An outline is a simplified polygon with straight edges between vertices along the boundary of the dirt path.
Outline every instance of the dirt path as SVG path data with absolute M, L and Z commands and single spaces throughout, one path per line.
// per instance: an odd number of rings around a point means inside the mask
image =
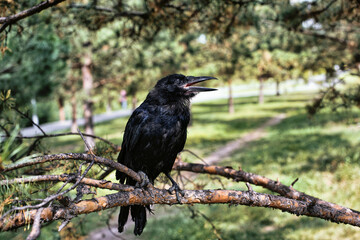
M 219 162 L 223 159 L 230 156 L 234 151 L 239 150 L 247 146 L 250 142 L 258 140 L 266 136 L 266 128 L 279 124 L 282 120 L 286 118 L 286 114 L 282 113 L 270 119 L 259 127 L 238 139 L 234 140 L 219 148 L 207 157 L 203 159 L 207 164 L 211 165 L 215 164 Z M 130 239 L 136 239 L 134 235 L 130 233 L 124 233 L 119 237 L 114 236 L 107 227 L 105 227 L 93 231 L 88 235 L 87 240 L 100 240 L 105 239 L 109 240 Z M 117 233 L 116 219 L 112 219 L 110 224 L 114 233 Z M 126 229 L 133 229 L 134 223 L 129 220 L 126 226 Z M 194 174 L 186 172 L 187 178 Z
M 215 151 L 207 157 L 203 159 L 207 164 L 212 165 L 231 155 L 235 150 L 239 150 L 247 146 L 247 144 L 253 141 L 255 141 L 262 138 L 266 135 L 266 128 L 272 126 L 279 124 L 282 120 L 286 118 L 286 114 L 282 113 L 270 119 L 266 122 L 256 129 L 248 133 L 240 138 L 235 140 L 228 143 L 224 146 L 222 146 Z

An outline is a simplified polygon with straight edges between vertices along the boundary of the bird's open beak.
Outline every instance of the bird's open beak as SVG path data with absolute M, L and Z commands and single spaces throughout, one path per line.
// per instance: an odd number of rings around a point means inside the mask
M 206 76 L 195 77 L 191 76 L 187 76 L 187 78 L 189 81 L 188 83 L 184 85 L 184 88 L 188 89 L 188 91 L 195 92 L 213 91 L 218 90 L 214 88 L 201 87 L 197 86 L 192 86 L 195 84 L 205 81 L 213 79 L 217 79 L 217 78 Z

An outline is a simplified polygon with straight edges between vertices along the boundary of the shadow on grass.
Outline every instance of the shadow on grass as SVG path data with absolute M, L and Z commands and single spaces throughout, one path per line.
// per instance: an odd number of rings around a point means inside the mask
M 200 215 L 196 213 L 198 209 L 210 219 L 212 223 L 216 228 L 217 233 L 224 239 L 258 239 L 262 240 L 283 239 L 288 239 L 289 235 L 296 231 L 306 230 L 309 231 L 316 231 L 330 224 L 322 219 L 314 219 L 306 217 L 299 217 L 295 218 L 290 215 L 269 209 L 243 206 L 233 207 L 229 207 L 222 205 L 210 205 L 205 211 L 203 206 L 190 207 L 195 210 L 194 214 L 185 209 L 175 215 L 156 217 L 150 218 L 149 224 L 150 228 L 146 228 L 141 239 L 187 239 L 191 240 L 216 239 L 212 226 Z M 280 218 L 287 220 L 279 221 Z
M 298 172 L 319 171 L 328 171 L 332 172 L 336 170 L 340 163 L 344 163 L 347 156 L 349 155 L 353 155 L 354 149 L 350 142 L 345 139 L 339 134 L 328 135 L 326 134 L 287 134 L 284 136 L 280 136 L 270 139 L 263 139 L 252 143 L 245 153 L 240 152 L 235 153 L 233 159 L 238 159 L 244 167 L 250 168 L 258 166 L 272 165 L 279 166 L 279 170 L 284 173 Z M 230 164 L 230 162 L 224 162 L 224 164 Z
M 289 235 L 293 234 L 294 231 L 300 231 L 303 229 L 309 231 L 317 231 L 321 228 L 327 226 L 328 223 L 323 220 L 317 219 L 313 219 L 309 220 L 309 218 L 305 217 L 299 217 L 298 219 L 286 222 L 283 226 L 276 226 L 269 224 L 270 225 L 255 224 L 251 224 L 247 225 L 240 231 L 231 231 L 227 234 L 226 239 L 244 239 L 271 240 L 275 239 L 282 240 L 289 239 Z

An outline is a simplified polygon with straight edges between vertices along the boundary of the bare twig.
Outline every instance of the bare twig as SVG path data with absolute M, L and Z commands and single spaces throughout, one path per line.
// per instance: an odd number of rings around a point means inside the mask
M 46 138 L 59 137 L 73 135 L 79 136 L 79 133 L 67 132 L 68 133 L 53 134 L 49 134 L 38 136 L 18 136 L 15 138 L 24 139 L 30 139 L 34 138 L 39 139 Z M 108 140 L 98 136 L 90 134 L 82 133 L 83 136 L 90 137 L 101 140 L 102 141 L 109 145 L 116 151 L 120 151 L 121 147 L 113 143 Z M 2 138 L 6 138 L 10 136 L 8 134 L 4 136 L 0 136 Z
M 332 5 L 336 2 L 338 1 L 336 0 L 332 0 L 330 3 L 323 8 L 321 9 L 309 12 L 307 12 L 299 16 L 298 17 L 304 20 L 307 19 L 312 18 L 328 10 L 331 6 Z
M 84 143 L 91 155 L 95 155 L 92 150 L 92 148 L 88 142 L 86 140 L 81 132 L 79 128 L 77 130 L 79 134 L 84 142 Z
M 22 19 L 40 12 L 45 9 L 49 8 L 58 4 L 66 0 L 46 0 L 30 8 L 10 16 L 4 17 L 0 17 L 0 24 L 2 24 L 2 26 L 0 28 L 0 33 L 5 30 L 6 27 L 17 22 L 18 21 Z
M 249 192 L 254 192 L 251 186 L 247 181 L 246 183 L 245 183 L 247 187 Z
M 44 208 L 39 208 L 36 213 L 33 224 L 32 229 L 30 233 L 26 239 L 27 240 L 32 240 L 36 239 L 40 236 L 41 230 L 41 214 Z
M 87 10 L 93 10 L 106 13 L 111 13 L 115 15 L 117 17 L 129 17 L 127 18 L 135 17 L 139 17 L 144 18 L 148 16 L 150 14 L 146 12 L 134 11 L 121 11 L 123 12 L 116 11 L 116 9 L 100 6 L 92 5 L 86 4 L 88 5 L 82 4 L 75 4 L 73 3 L 68 5 L 68 8 L 78 9 Z
M 42 132 L 44 136 L 48 136 L 47 135 L 43 129 L 37 124 L 28 116 L 22 112 L 16 107 L 12 107 L 12 109 L 13 109 L 24 118 L 28 119 L 32 124 L 33 125 L 34 125 Z
M 196 216 L 198 214 L 206 220 L 212 227 L 214 235 L 216 236 L 218 240 L 222 240 L 223 239 L 212 220 L 203 213 L 201 211 L 192 209 L 193 208 L 189 207 L 187 208 L 192 212 L 193 216 Z
M 206 165 L 208 165 L 205 160 L 198 155 L 192 151 L 188 149 L 183 149 L 182 153 L 183 152 L 188 152 L 194 156 Z
M 67 225 L 70 221 L 72 219 L 65 219 L 59 227 L 58 229 L 59 233 L 63 228 L 67 226 Z
M 25 184 L 43 182 L 75 182 L 76 178 L 70 175 L 64 174 L 60 175 L 47 175 L 33 176 L 25 178 L 17 178 L 9 180 L 1 180 L 0 182 L 0 186 L 6 186 L 16 184 Z M 118 191 L 133 191 L 134 187 L 130 186 L 130 187 L 125 185 L 111 182 L 112 181 L 98 180 L 84 177 L 80 182 L 82 184 L 98 188 L 100 188 Z
M 113 214 L 117 212 L 114 210 L 112 211 L 110 212 L 109 210 L 109 212 L 106 223 L 109 231 L 113 236 L 119 239 L 125 240 L 122 236 L 113 231 L 112 227 L 111 229 L 110 221 L 112 217 Z
M 291 184 L 290 186 L 293 187 L 295 183 L 300 179 L 298 178 L 296 178 Z

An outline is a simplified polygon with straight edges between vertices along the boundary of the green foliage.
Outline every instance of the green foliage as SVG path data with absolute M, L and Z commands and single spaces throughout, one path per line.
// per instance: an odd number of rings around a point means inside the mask
M 8 35 L 9 41 L 8 47 L 12 50 L 1 57 L 0 63 L 0 67 L 3 71 L 0 77 L 1 84 L 0 87 L 1 92 L 8 89 L 12 89 L 12 94 L 16 99 L 17 104 L 23 106 L 28 104 L 32 98 L 41 99 L 48 98 L 56 89 L 64 77 L 66 66 L 66 56 L 68 48 L 67 42 L 57 36 L 53 25 L 44 23 L 40 23 L 35 27 L 31 27 L 29 31 L 25 32 L 20 35 Z
M 347 74 L 343 75 L 341 80 L 336 79 L 330 83 L 331 85 L 320 92 L 317 97 L 315 97 L 311 103 L 306 106 L 308 114 L 312 117 L 320 111 L 325 108 L 330 108 L 333 112 L 345 110 L 345 111 L 350 110 L 355 106 L 360 108 L 360 86 L 359 84 L 360 80 L 360 76 L 354 76 L 352 77 Z
M 10 109 L 15 106 L 15 99 L 11 97 L 11 90 L 6 90 L 8 91 L 0 92 L 0 95 L 0 111 L 3 111 L 5 109 Z

